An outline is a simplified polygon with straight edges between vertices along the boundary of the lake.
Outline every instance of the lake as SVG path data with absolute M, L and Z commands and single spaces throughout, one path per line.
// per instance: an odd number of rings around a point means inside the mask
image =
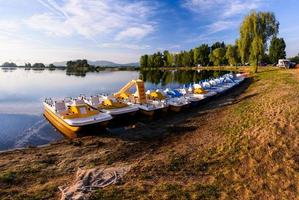
M 0 123 L 1 127 L 0 132 L 0 150 L 25 147 L 30 146 L 42 145 L 63 138 L 63 136 L 53 128 L 43 116 L 43 110 L 42 101 L 47 97 L 59 98 L 68 97 L 75 97 L 81 94 L 92 95 L 102 93 L 111 93 L 117 91 L 130 80 L 140 78 L 144 79 L 146 88 L 152 89 L 156 88 L 177 87 L 186 84 L 200 81 L 200 80 L 218 76 L 225 72 L 213 71 L 158 71 L 108 71 L 84 73 L 70 73 L 65 70 L 26 70 L 22 68 L 12 69 L 0 69 Z

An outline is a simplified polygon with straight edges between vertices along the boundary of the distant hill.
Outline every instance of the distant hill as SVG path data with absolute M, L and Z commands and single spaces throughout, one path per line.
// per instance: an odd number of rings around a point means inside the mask
M 139 63 L 134 63 L 120 64 L 109 61 L 102 60 L 94 61 L 89 61 L 88 59 L 88 63 L 91 65 L 105 67 L 126 67 L 128 66 L 139 67 Z M 66 66 L 67 61 L 64 61 L 60 62 L 54 62 L 53 64 L 56 66 Z

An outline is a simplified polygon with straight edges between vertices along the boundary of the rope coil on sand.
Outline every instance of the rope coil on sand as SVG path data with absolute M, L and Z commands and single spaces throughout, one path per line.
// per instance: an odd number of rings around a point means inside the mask
M 130 166 L 127 166 L 123 167 L 115 167 L 104 169 L 95 168 L 91 169 L 78 169 L 74 183 L 70 186 L 60 186 L 59 189 L 62 193 L 61 200 L 85 200 L 89 198 L 90 192 L 96 189 L 105 187 L 116 183 L 130 170 Z

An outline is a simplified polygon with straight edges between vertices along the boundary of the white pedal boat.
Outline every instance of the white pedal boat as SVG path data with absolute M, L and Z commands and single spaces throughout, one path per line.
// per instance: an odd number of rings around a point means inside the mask
M 165 96 L 167 96 L 167 103 L 170 108 L 170 110 L 177 112 L 181 111 L 182 109 L 190 106 L 191 102 L 181 93 L 177 90 L 173 90 L 168 88 L 164 91 Z
M 107 113 L 113 116 L 119 116 L 128 114 L 129 115 L 134 115 L 139 109 L 137 105 L 131 104 L 126 103 L 122 101 L 122 102 L 118 100 L 113 96 L 100 95 L 96 95 L 96 96 L 87 97 L 83 97 L 83 98 L 86 103 L 99 110 L 102 112 Z
M 179 92 L 183 94 L 186 99 L 192 103 L 197 103 L 206 98 L 207 98 L 208 93 L 203 94 L 202 92 L 202 94 L 196 93 L 193 91 L 196 90 L 192 87 L 187 88 L 177 89 Z
M 147 103 L 143 104 L 137 104 L 139 108 L 141 113 L 149 116 L 153 116 L 156 111 L 162 111 L 166 109 L 167 109 L 168 106 L 166 102 L 148 100 Z
M 45 111 L 44 112 L 45 117 L 60 131 L 63 133 L 65 132 L 69 133 L 70 132 L 76 133 L 82 131 L 82 129 L 91 126 L 95 125 L 100 126 L 106 126 L 112 118 L 111 114 L 102 113 L 88 105 L 82 100 L 75 100 L 71 99 L 59 100 L 55 101 L 51 99 L 47 99 L 43 102 Z

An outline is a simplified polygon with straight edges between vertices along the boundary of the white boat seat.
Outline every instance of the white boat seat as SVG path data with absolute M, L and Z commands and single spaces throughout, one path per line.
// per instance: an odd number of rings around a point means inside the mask
M 94 96 L 90 98 L 90 102 L 92 106 L 98 106 L 100 103 L 99 98 L 96 96 Z
M 56 112 L 61 113 L 68 111 L 67 110 L 67 108 L 64 101 L 59 101 L 54 103 L 56 104 L 54 105 Z
M 74 104 L 77 105 L 81 104 L 85 104 L 84 100 L 82 99 L 76 99 L 75 101 L 74 99 Z

